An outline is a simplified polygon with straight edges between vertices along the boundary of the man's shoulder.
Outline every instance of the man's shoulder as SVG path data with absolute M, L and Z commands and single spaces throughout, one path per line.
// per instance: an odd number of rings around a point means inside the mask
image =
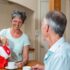
M 64 42 L 62 46 L 62 51 L 66 52 L 70 52 L 70 44 L 68 42 Z
M 70 44 L 68 42 L 64 42 L 66 43 L 63 43 L 63 45 L 61 45 L 57 52 L 54 54 L 58 54 L 55 56 L 61 57 L 65 57 L 66 59 L 67 55 L 70 59 Z

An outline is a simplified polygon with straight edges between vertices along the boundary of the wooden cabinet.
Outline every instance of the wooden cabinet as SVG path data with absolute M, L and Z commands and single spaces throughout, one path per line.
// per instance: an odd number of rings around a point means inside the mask
M 61 11 L 61 0 L 50 0 L 49 3 L 49 10 L 51 11 L 56 10 Z

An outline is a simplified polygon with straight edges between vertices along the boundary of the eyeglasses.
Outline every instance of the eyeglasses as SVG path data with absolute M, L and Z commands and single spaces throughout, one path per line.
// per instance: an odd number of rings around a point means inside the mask
M 12 20 L 12 22 L 17 23 L 22 23 L 22 21 L 18 20 Z

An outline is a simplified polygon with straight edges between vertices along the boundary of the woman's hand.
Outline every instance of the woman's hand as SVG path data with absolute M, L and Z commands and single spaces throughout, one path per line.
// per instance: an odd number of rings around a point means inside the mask
M 23 63 L 21 62 L 16 62 L 16 66 L 17 64 L 18 68 L 22 68 L 23 67 Z
M 3 47 L 5 45 L 8 46 L 8 39 L 6 37 L 2 37 L 1 35 L 0 40 L 2 44 Z
M 38 65 L 32 66 L 32 70 L 44 70 L 44 66 L 42 65 L 36 64 Z

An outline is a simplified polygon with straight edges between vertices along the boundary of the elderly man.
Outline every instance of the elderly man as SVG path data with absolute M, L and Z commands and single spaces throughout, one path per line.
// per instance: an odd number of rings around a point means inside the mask
M 42 28 L 41 26 L 42 30 L 42 34 L 44 38 L 48 43 L 49 45 L 49 49 L 44 58 L 44 66 L 38 65 L 32 67 L 33 69 L 34 70 L 70 70 L 70 44 L 68 44 L 65 40 L 63 36 L 66 26 L 67 22 L 66 16 L 61 12 L 55 11 L 51 11 L 53 12 L 49 12 L 44 19 L 42 23 Z

